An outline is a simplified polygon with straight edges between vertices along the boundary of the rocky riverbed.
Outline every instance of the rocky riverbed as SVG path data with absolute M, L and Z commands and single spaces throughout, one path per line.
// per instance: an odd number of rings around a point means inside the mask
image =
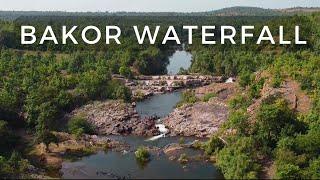
M 97 101 L 86 105 L 73 111 L 67 116 L 70 117 L 79 116 L 84 118 L 93 125 L 96 131 L 100 135 L 128 135 L 130 134 L 142 136 L 149 136 L 158 135 L 159 133 L 155 125 L 155 121 L 154 117 L 141 118 L 135 109 L 134 104 L 126 103 L 122 101 L 118 100 L 109 100 L 105 101 Z
M 228 84 L 224 83 L 215 83 L 210 85 L 198 88 L 195 90 L 196 96 L 200 98 L 204 96 L 205 94 L 210 93 L 216 94 L 216 97 L 211 98 L 208 102 L 204 102 L 200 101 L 193 104 L 187 104 L 175 109 L 169 116 L 163 119 L 163 123 L 169 128 L 171 136 L 178 136 L 176 135 L 185 136 L 209 137 L 216 132 L 223 123 L 227 120 L 229 112 L 226 101 L 231 98 L 237 91 L 237 85 L 232 83 Z

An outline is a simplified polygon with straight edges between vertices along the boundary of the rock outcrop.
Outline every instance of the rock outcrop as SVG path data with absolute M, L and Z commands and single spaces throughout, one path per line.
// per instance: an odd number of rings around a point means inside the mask
M 196 103 L 192 105 L 185 105 L 180 108 L 175 109 L 173 113 L 171 113 L 168 117 L 163 120 L 163 122 L 170 130 L 170 135 L 177 136 L 175 135 L 187 136 L 208 137 L 217 131 L 221 124 L 227 120 L 228 116 L 228 109 L 226 104 L 219 102 L 216 97 L 208 102 L 202 102 Z
M 73 111 L 72 113 L 68 115 L 70 117 L 75 116 L 79 116 L 84 118 L 93 125 L 97 133 L 101 135 L 117 135 L 121 134 L 126 135 L 131 134 L 143 136 L 150 136 L 157 135 L 158 131 L 155 125 L 154 119 L 150 118 L 140 118 L 133 105 L 131 104 L 120 101 L 108 100 L 103 102 L 97 101 L 86 105 Z
M 213 83 L 213 84 L 195 89 L 196 96 L 200 98 L 206 94 L 211 93 L 216 94 L 216 97 L 212 98 L 207 102 L 197 102 L 193 104 L 185 105 L 181 107 L 177 108 L 167 117 L 163 119 L 163 123 L 168 127 L 170 131 L 170 135 L 175 136 L 177 135 L 186 136 L 209 137 L 216 132 L 223 123 L 227 120 L 229 113 L 228 108 L 226 103 L 228 99 L 232 97 L 238 90 L 237 85 L 232 83 Z

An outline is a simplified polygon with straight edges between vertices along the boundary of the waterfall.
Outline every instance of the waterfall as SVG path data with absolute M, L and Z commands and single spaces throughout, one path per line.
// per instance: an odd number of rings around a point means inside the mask
M 154 126 L 156 126 L 161 134 L 156 136 L 154 136 L 146 140 L 147 141 L 154 141 L 163 137 L 165 137 L 166 133 L 170 132 L 169 131 L 165 126 L 164 124 L 157 124 Z

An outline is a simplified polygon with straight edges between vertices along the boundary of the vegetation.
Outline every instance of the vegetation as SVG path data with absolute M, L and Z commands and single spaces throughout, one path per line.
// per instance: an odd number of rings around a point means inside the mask
M 214 93 L 209 93 L 205 94 L 202 98 L 203 103 L 204 102 L 208 102 L 211 98 L 216 97 L 216 94 Z
M 94 131 L 93 127 L 88 123 L 86 119 L 79 117 L 74 117 L 70 119 L 68 123 L 68 129 L 69 133 L 73 134 L 78 138 L 82 136 L 84 134 L 92 134 Z
M 195 93 L 191 90 L 187 90 L 183 92 L 182 95 L 180 102 L 175 106 L 180 107 L 185 104 L 193 104 L 198 101 L 198 99 L 195 95 Z
M 144 147 L 139 147 L 135 152 L 135 156 L 138 162 L 142 163 L 146 163 L 150 161 L 150 154 L 148 150 Z

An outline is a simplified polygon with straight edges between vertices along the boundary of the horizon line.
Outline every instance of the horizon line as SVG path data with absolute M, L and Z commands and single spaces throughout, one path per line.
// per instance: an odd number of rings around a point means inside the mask
M 229 6 L 227 7 L 221 8 L 203 11 L 124 11 L 107 11 L 109 10 L 103 11 L 99 10 L 95 11 L 81 11 L 63 10 L 8 10 L 0 9 L 0 12 L 57 12 L 76 13 L 203 13 L 225 9 L 238 7 L 247 8 L 259 8 L 267 10 L 282 10 L 298 8 L 313 8 L 317 9 L 318 7 L 320 10 L 320 6 L 296 6 L 284 8 L 267 8 L 256 6 Z

